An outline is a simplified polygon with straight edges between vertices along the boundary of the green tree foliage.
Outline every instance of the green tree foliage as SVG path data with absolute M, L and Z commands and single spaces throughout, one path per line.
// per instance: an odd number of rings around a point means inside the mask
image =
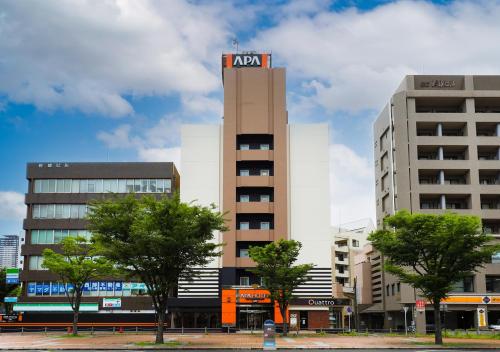
M 102 257 L 99 245 L 94 242 L 87 243 L 85 238 L 81 237 L 66 237 L 61 242 L 61 249 L 60 253 L 56 252 L 51 249 L 45 249 L 43 252 L 43 262 L 42 266 L 58 276 L 60 281 L 67 287 L 70 285 L 74 288 L 65 290 L 66 296 L 73 311 L 73 335 L 78 335 L 78 325 L 79 313 L 84 284 L 92 280 L 111 276 L 115 273 L 112 263 L 107 259 Z
M 500 249 L 499 245 L 491 243 L 492 238 L 482 232 L 480 219 L 475 216 L 468 216 L 446 213 L 441 215 L 419 214 L 411 214 L 407 211 L 400 211 L 384 220 L 385 229 L 374 231 L 368 238 L 376 249 L 380 251 L 386 258 L 385 270 L 399 277 L 402 282 L 407 283 L 420 291 L 423 297 L 430 301 L 434 307 L 435 327 L 435 344 L 442 344 L 441 322 L 439 316 L 439 306 L 442 299 L 446 298 L 454 284 L 462 280 L 490 261 L 492 254 Z
M 102 200 L 91 204 L 88 216 L 91 230 L 105 250 L 105 256 L 117 264 L 121 270 L 145 283 L 157 314 L 157 326 L 156 343 L 163 343 L 163 335 L 168 299 L 176 295 L 179 278 L 190 279 L 193 275 L 193 268 L 205 266 L 214 258 L 222 254 L 220 245 L 213 243 L 214 231 L 226 231 L 223 215 L 215 210 L 215 206 L 205 207 L 181 202 L 178 193 L 170 197 L 158 199 L 146 196 L 140 198 L 130 195 L 126 197 Z
M 6 313 L 10 313 L 11 304 L 9 303 L 4 303 L 4 301 L 5 297 L 16 297 L 20 296 L 21 290 L 20 291 L 20 286 L 16 284 L 7 284 L 6 279 L 6 268 L 0 268 L 0 305 L 4 305 Z
M 264 287 L 269 290 L 272 302 L 278 302 L 280 312 L 283 318 L 283 336 L 287 335 L 288 318 L 286 313 L 294 290 L 307 279 L 307 273 L 313 268 L 314 264 L 293 265 L 297 260 L 302 245 L 299 241 L 282 239 L 278 241 L 270 243 L 264 246 L 253 246 L 249 248 L 249 256 L 257 263 L 257 267 L 249 270 L 264 280 Z

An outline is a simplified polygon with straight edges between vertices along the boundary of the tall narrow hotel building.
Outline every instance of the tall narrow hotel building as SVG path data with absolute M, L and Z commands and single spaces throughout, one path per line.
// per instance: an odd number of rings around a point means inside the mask
M 248 247 L 263 245 L 281 239 L 293 239 L 302 242 L 302 247 L 299 262 L 316 264 L 307 282 L 296 290 L 297 297 L 290 309 L 291 317 L 303 328 L 328 327 L 331 315 L 329 306 L 339 302 L 323 299 L 332 297 L 330 256 L 329 141 L 328 126 L 324 124 L 306 125 L 289 125 L 286 105 L 286 72 L 284 68 L 271 68 L 271 54 L 223 54 L 224 117 L 221 125 L 183 125 L 182 130 L 182 170 L 181 196 L 184 201 L 195 201 L 201 204 L 215 204 L 227 217 L 229 230 L 216 236 L 217 242 L 225 244 L 223 256 L 213 262 L 209 268 L 200 269 L 200 278 L 180 288 L 179 297 L 212 297 L 221 295 L 221 324 L 241 328 L 260 328 L 264 320 L 273 317 L 279 322 L 281 318 L 271 305 L 265 290 L 261 286 L 260 279 L 247 270 L 256 265 L 248 256 Z M 216 282 L 214 275 L 218 275 L 220 290 L 210 284 Z

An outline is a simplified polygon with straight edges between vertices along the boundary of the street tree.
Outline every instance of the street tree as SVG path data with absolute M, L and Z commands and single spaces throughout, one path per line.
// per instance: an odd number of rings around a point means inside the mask
M 42 267 L 47 269 L 58 276 L 59 280 L 65 286 L 65 294 L 73 312 L 73 320 L 72 331 L 73 335 L 78 335 L 78 324 L 81 300 L 85 284 L 92 280 L 112 276 L 114 272 L 113 264 L 107 259 L 102 257 L 99 245 L 93 241 L 88 242 L 84 237 L 65 237 L 60 244 L 60 253 L 50 249 L 43 250 L 43 260 Z
M 146 286 L 156 312 L 157 326 L 156 343 L 163 343 L 163 335 L 168 305 L 168 298 L 176 296 L 179 279 L 191 280 L 194 274 L 194 268 L 204 266 L 216 257 L 221 255 L 221 246 L 213 242 L 214 232 L 226 230 L 223 214 L 214 210 L 215 206 L 205 207 L 182 202 L 177 193 L 170 197 L 165 196 L 160 199 L 148 196 L 138 198 L 134 195 L 113 198 L 97 201 L 91 204 L 88 216 L 89 227 L 103 247 L 105 256 L 111 260 L 130 277 L 140 279 Z
M 482 232 L 480 219 L 475 216 L 460 215 L 453 213 L 447 213 L 439 215 L 423 214 L 411 214 L 407 211 L 402 210 L 384 220 L 384 229 L 378 230 L 370 234 L 369 239 L 375 248 L 386 257 L 385 266 L 386 271 L 395 275 L 403 282 L 409 284 L 419 291 L 433 306 L 434 312 L 435 334 L 435 344 L 442 344 L 442 336 L 440 314 L 440 302 L 445 299 L 456 283 L 471 275 L 486 263 L 490 261 L 493 254 L 500 249 L 499 245 L 491 242 L 493 238 Z
M 21 290 L 20 286 L 16 284 L 7 284 L 6 275 L 6 268 L 0 268 L 0 305 L 2 304 L 4 305 L 6 314 L 9 314 L 11 311 L 11 303 L 3 303 L 6 296 L 7 297 L 16 297 L 20 296 Z
M 307 280 L 307 273 L 315 266 L 312 264 L 293 265 L 297 260 L 300 250 L 302 246 L 300 242 L 293 240 L 288 240 L 280 239 L 279 241 L 270 243 L 264 246 L 251 246 L 249 249 L 249 255 L 252 260 L 256 262 L 257 266 L 249 270 L 263 279 L 265 288 L 270 292 L 270 297 L 273 305 L 278 302 L 280 313 L 283 318 L 283 335 L 287 336 L 288 322 L 287 309 L 292 298 L 293 292 L 296 288 Z

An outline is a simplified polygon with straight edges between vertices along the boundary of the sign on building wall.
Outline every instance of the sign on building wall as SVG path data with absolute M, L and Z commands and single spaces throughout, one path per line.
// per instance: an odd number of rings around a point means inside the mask
M 486 315 L 487 313 L 486 308 L 477 308 L 477 312 L 478 326 L 479 328 L 483 328 L 487 326 L 487 320 Z
M 121 308 L 121 298 L 103 298 L 103 308 Z
M 426 304 L 424 300 L 416 300 L 416 307 L 417 311 L 422 312 L 426 311 L 425 310 L 425 306 Z
M 6 271 L 6 283 L 9 284 L 19 284 L 19 275 L 20 269 L 16 268 L 7 268 Z
M 244 53 L 239 53 L 237 54 L 223 54 L 222 59 L 222 64 L 223 68 L 227 68 L 254 67 L 261 67 L 266 68 L 270 67 L 271 63 L 271 54 Z

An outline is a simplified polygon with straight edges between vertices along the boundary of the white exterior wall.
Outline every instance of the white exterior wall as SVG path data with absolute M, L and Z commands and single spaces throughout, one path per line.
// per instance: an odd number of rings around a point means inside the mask
M 289 218 L 290 238 L 302 242 L 302 248 L 298 263 L 313 263 L 318 268 L 331 268 L 331 234 L 330 211 L 329 162 L 329 128 L 327 124 L 292 124 L 288 126 L 289 142 Z
M 217 206 L 217 210 L 220 210 L 221 202 L 220 182 L 221 178 L 221 145 L 222 125 L 209 125 L 194 124 L 181 126 L 181 183 L 180 190 L 181 200 L 185 202 L 195 201 L 196 204 L 207 206 L 213 203 Z M 221 257 L 213 261 L 208 267 L 215 268 L 221 267 Z M 221 243 L 222 236 L 218 231 L 215 235 L 215 243 Z

